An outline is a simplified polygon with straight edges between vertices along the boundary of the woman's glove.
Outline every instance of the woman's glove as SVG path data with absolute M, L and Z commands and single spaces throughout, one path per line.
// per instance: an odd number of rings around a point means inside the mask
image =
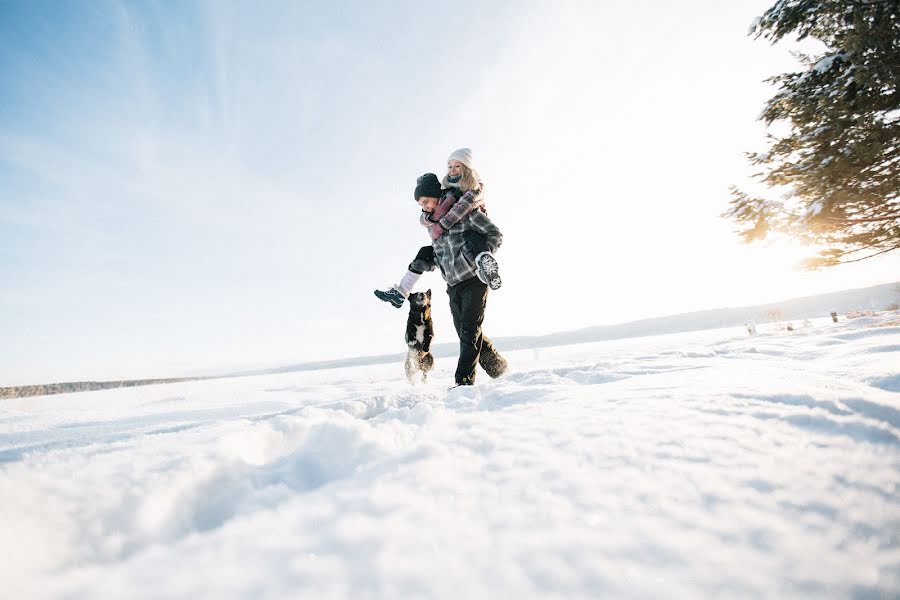
M 432 241 L 436 240 L 442 236 L 446 231 L 439 223 L 434 223 L 431 227 L 429 231 L 430 235 Z

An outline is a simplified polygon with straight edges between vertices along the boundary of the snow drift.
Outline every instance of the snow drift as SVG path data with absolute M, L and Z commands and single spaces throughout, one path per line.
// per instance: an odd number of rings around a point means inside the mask
M 125 598 L 265 597 L 356 598 L 635 598 L 884 597 L 900 595 L 900 327 L 897 312 L 835 324 L 821 322 L 793 331 L 764 331 L 752 338 L 742 329 L 708 331 L 508 353 L 512 368 L 506 378 L 448 392 L 455 360 L 440 359 L 429 386 L 407 385 L 401 363 L 20 399 L 0 402 L 0 581 L 8 597 Z

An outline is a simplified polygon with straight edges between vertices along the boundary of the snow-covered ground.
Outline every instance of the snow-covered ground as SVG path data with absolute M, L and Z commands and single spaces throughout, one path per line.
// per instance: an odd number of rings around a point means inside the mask
M 0 402 L 0 589 L 6 598 L 747 598 L 900 597 L 900 314 L 895 312 L 835 324 L 818 322 L 795 331 L 718 330 L 508 353 L 512 369 L 505 378 L 447 392 L 455 359 L 440 359 L 431 383 L 411 389 L 404 379 L 402 363 L 23 399 Z

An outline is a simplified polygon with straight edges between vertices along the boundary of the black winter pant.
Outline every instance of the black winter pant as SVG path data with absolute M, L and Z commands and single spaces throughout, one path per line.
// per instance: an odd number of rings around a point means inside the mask
M 460 353 L 455 378 L 457 384 L 474 384 L 476 367 L 479 363 L 492 379 L 502 374 L 506 369 L 507 364 L 491 342 L 482 332 L 482 324 L 484 317 L 488 292 L 488 287 L 475 276 L 463 282 L 447 288 L 453 320 L 460 342 Z

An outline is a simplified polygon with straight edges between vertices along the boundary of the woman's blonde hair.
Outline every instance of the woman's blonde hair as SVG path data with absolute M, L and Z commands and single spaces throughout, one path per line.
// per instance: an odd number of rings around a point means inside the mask
M 480 180 L 480 177 L 477 172 L 460 162 L 461 168 L 461 176 L 458 183 L 460 191 L 464 193 L 471 190 L 476 190 L 480 188 L 482 184 Z

